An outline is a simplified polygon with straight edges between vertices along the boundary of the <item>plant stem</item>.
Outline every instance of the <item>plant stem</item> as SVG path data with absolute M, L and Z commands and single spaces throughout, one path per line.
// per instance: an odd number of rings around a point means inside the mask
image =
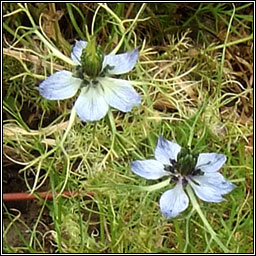
M 220 240 L 217 236 L 217 235 L 207 220 L 200 207 L 198 203 L 190 186 L 187 186 L 186 189 L 193 206 L 193 207 L 197 212 L 202 220 L 204 224 L 211 236 L 220 247 L 225 253 L 230 253 L 230 249 L 229 251 L 226 247 Z
M 22 4 L 18 4 L 21 8 L 27 15 L 32 25 L 33 29 L 33 31 L 46 46 L 51 50 L 54 55 L 66 62 L 70 64 L 71 65 L 75 65 L 75 64 L 70 58 L 66 56 L 56 48 L 47 40 L 46 39 L 39 31 L 28 9 L 27 4 L 25 4 L 25 8 Z
M 75 120 L 76 114 L 75 108 L 73 107 L 71 111 L 71 112 L 67 128 L 60 143 L 60 146 L 63 146 L 64 141 L 65 141 L 67 136 L 70 131 L 73 124 Z
M 69 15 L 71 22 L 74 28 L 78 34 L 83 40 L 87 40 L 85 36 L 81 30 L 80 29 L 77 23 L 73 13 L 72 7 L 77 7 L 73 5 L 75 4 L 70 3 L 66 3 L 67 11 Z
M 145 191 L 152 192 L 156 190 L 158 190 L 164 187 L 169 185 L 170 183 L 170 178 L 169 178 L 165 180 L 156 184 L 147 186 L 142 186 L 141 185 L 140 190 Z
M 238 44 L 243 43 L 250 40 L 253 40 L 253 34 L 252 34 L 248 36 L 234 41 L 229 42 L 219 45 L 206 49 L 205 51 L 212 51 L 226 47 L 227 47 Z
M 24 168 L 21 170 L 25 170 L 37 163 L 39 161 L 41 161 L 46 158 L 50 155 L 54 153 L 59 147 L 62 149 L 64 148 L 63 145 L 74 122 L 76 114 L 74 106 L 71 111 L 71 113 L 68 125 L 66 130 L 62 138 L 62 139 L 58 145 L 43 155 L 37 158 L 32 161 Z
M 204 103 L 200 108 L 197 113 L 194 121 L 190 131 L 190 134 L 188 142 L 188 146 L 190 149 L 192 141 L 194 133 L 195 126 L 197 122 L 199 117 L 203 111 L 205 107 L 206 103 L 206 100 Z

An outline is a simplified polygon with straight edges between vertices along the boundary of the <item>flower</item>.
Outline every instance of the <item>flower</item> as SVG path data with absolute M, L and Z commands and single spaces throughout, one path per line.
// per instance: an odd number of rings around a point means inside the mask
M 139 53 L 137 49 L 125 53 L 113 55 L 115 54 L 104 55 L 99 47 L 95 47 L 95 39 L 88 42 L 80 40 L 76 42 L 70 57 L 76 65 L 74 73 L 64 70 L 56 72 L 45 80 L 39 85 L 39 93 L 47 99 L 54 100 L 59 100 L 73 97 L 80 88 L 81 90 L 80 94 L 77 99 L 74 106 L 76 112 L 81 119 L 87 122 L 99 120 L 105 116 L 109 109 L 109 106 L 116 108 L 124 112 L 130 111 L 132 107 L 140 104 L 140 97 L 132 86 L 129 81 L 120 79 L 111 78 L 110 75 L 116 75 L 123 74 L 130 71 L 135 66 Z
M 159 202 L 161 211 L 166 218 L 174 217 L 187 208 L 189 203 L 188 197 L 183 188 L 188 184 L 192 187 L 199 198 L 204 201 L 217 203 L 226 200 L 221 196 L 232 191 L 235 186 L 226 180 L 219 172 L 219 170 L 226 161 L 226 155 L 215 153 L 205 153 L 197 154 L 191 153 L 187 148 L 182 148 L 174 142 L 169 141 L 160 136 L 157 143 L 154 153 L 155 159 L 133 161 L 131 165 L 131 170 L 136 174 L 144 178 L 154 180 L 166 176 L 171 176 L 170 183 L 176 183 L 173 189 L 168 190 L 162 194 Z

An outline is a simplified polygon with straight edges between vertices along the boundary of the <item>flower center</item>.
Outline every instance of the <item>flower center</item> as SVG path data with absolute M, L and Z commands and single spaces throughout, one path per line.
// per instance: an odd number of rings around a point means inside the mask
M 195 171 L 196 164 L 197 162 L 198 154 L 192 153 L 189 149 L 185 148 L 182 148 L 178 154 L 177 159 L 177 168 L 179 173 L 183 176 L 192 175 Z
M 87 45 L 83 50 L 81 56 L 81 70 L 84 80 L 86 76 L 87 77 L 94 79 L 99 75 L 102 69 L 102 65 L 104 57 L 104 55 L 101 47 L 100 46 L 96 46 L 96 41 L 95 37 L 89 41 Z
M 198 158 L 198 154 L 192 153 L 189 149 L 183 148 L 182 148 L 177 157 L 177 161 L 173 159 L 170 159 L 170 165 L 166 165 L 164 166 L 164 170 L 171 173 L 172 178 L 173 176 L 172 181 L 179 179 L 181 179 L 185 182 L 186 182 L 186 178 L 187 176 L 191 176 L 204 175 L 204 174 L 201 170 L 196 168 L 197 158 Z
M 103 77 L 107 75 L 108 75 L 110 70 L 114 69 L 114 66 L 108 65 L 106 65 L 103 69 L 102 67 L 104 56 L 102 49 L 100 46 L 96 46 L 95 41 L 95 37 L 88 42 L 87 47 L 82 50 L 81 59 L 80 57 L 81 65 L 76 66 L 74 71 L 73 73 L 73 77 L 80 78 L 82 81 L 80 88 L 86 87 L 87 86 L 91 84 L 94 85 L 98 83 L 97 81 L 97 77 Z

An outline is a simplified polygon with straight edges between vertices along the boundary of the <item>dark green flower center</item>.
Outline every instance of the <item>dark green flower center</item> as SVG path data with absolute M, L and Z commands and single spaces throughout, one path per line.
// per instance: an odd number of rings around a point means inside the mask
M 81 88 L 86 86 L 92 83 L 97 83 L 97 77 L 103 77 L 109 74 L 109 70 L 113 70 L 114 66 L 106 65 L 103 69 L 102 67 L 104 56 L 102 49 L 100 46 L 96 46 L 95 39 L 96 38 L 93 38 L 82 51 L 81 58 L 80 57 L 81 65 L 76 66 L 74 71 L 73 72 L 73 76 L 77 78 L 79 78 L 84 81 L 81 84 Z
M 190 152 L 190 150 L 186 148 L 182 148 L 177 157 L 177 167 L 178 171 L 182 176 L 186 176 L 193 173 L 192 172 L 196 169 L 195 168 L 197 162 L 198 154 L 197 154 Z
M 199 155 L 190 151 L 190 150 L 186 148 L 182 148 L 177 157 L 177 161 L 173 159 L 170 159 L 170 165 L 165 165 L 164 169 L 172 174 L 173 176 L 178 177 L 185 177 L 189 175 L 195 176 L 198 175 L 203 175 L 203 173 L 200 169 L 196 169 L 196 165 L 198 156 Z

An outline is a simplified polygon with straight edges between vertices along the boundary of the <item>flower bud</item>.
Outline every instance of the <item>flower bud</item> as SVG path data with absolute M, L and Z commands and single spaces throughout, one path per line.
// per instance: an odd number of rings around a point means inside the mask
M 81 63 L 83 71 L 85 74 L 86 75 L 93 79 L 97 77 L 101 71 L 102 67 L 102 64 L 104 56 L 102 49 L 100 46 L 96 46 L 96 42 L 95 37 L 89 41 L 86 48 L 84 49 L 83 49 L 81 57 Z

